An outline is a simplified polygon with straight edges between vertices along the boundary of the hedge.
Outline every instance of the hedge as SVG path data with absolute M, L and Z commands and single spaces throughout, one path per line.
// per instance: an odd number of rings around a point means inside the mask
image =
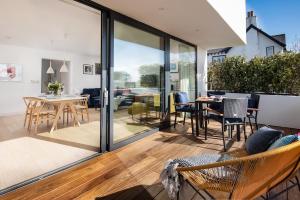
M 296 53 L 286 52 L 288 53 L 277 54 L 269 57 L 259 58 L 257 57 L 247 62 L 242 56 L 226 58 L 224 62 L 219 63 L 215 62 L 210 65 L 208 71 L 208 88 L 214 90 L 225 90 L 229 92 L 247 93 L 258 92 L 280 94 L 278 93 L 300 94 L 300 53 Z

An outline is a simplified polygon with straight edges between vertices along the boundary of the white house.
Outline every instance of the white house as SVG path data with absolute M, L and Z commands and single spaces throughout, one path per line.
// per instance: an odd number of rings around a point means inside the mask
M 212 49 L 208 51 L 208 63 L 214 62 L 214 61 L 218 62 L 222 62 L 226 57 L 238 56 L 242 56 L 246 58 L 246 60 L 250 60 L 255 57 L 264 57 L 283 52 L 286 48 L 286 41 L 285 34 L 274 35 L 270 35 L 262 30 L 263 29 L 258 28 L 257 21 L 257 17 L 255 16 L 253 11 L 249 11 L 247 15 L 246 23 L 247 25 L 247 44 L 245 45 L 230 47 L 220 48 L 216 49 Z

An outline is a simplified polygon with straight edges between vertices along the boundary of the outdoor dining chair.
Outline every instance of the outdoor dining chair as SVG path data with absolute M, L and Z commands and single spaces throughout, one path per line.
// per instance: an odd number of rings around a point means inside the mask
M 252 135 L 253 133 L 252 119 L 254 119 L 255 124 L 256 128 L 257 131 L 258 129 L 258 124 L 257 120 L 259 109 L 260 96 L 256 94 L 251 94 L 251 95 L 248 101 L 248 113 L 247 118 L 248 116 L 249 124 L 251 129 Z
M 184 113 L 184 117 L 183 124 L 185 124 L 186 117 L 186 113 L 190 113 L 191 115 L 191 120 L 192 132 L 194 133 L 193 121 L 193 117 L 197 111 L 195 107 L 194 102 L 190 102 L 188 95 L 186 92 L 178 92 L 174 94 L 175 106 L 175 119 L 174 128 L 176 127 L 177 121 L 177 117 L 178 113 Z
M 207 139 L 208 125 L 208 120 L 211 119 L 221 123 L 222 127 L 222 132 L 221 130 L 222 135 L 224 150 L 226 152 L 225 133 L 226 128 L 228 128 L 228 137 L 232 138 L 232 131 L 235 125 L 236 127 L 237 125 L 237 139 L 240 140 L 240 126 L 243 126 L 243 130 L 245 139 L 247 139 L 246 130 L 246 122 L 248 103 L 246 98 L 239 98 L 235 99 L 225 98 L 222 103 L 222 111 L 218 112 L 218 111 L 211 112 L 210 110 L 204 117 L 205 127 L 205 139 Z

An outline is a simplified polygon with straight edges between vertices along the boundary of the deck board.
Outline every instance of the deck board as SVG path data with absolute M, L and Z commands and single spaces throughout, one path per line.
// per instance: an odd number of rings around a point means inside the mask
M 168 200 L 168 196 L 159 181 L 159 175 L 167 160 L 179 157 L 195 155 L 200 153 L 209 152 L 221 152 L 223 147 L 221 138 L 218 136 L 219 125 L 210 122 L 210 134 L 206 142 L 202 136 L 195 138 L 191 135 L 191 131 L 187 126 L 178 125 L 176 129 L 171 129 L 159 132 L 114 151 L 102 155 L 77 166 L 30 185 L 24 187 L 0 197 L 2 200 L 13 199 L 41 199 L 45 200 L 50 199 L 75 199 L 124 200 L 138 200 L 143 199 Z M 289 192 L 289 199 L 299 199 L 300 190 L 296 187 Z M 234 142 L 231 149 L 240 148 L 245 144 L 243 139 L 239 142 Z M 188 199 L 198 200 L 202 198 L 191 190 Z M 216 197 L 221 198 L 224 194 L 215 193 Z M 285 199 L 283 195 L 276 199 Z

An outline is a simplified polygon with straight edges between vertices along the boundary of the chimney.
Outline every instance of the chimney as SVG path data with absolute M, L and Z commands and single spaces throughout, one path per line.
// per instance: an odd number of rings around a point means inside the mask
M 254 13 L 254 11 L 248 11 L 247 14 L 246 24 L 248 28 L 251 24 L 253 24 L 251 25 L 257 26 L 257 19 Z

